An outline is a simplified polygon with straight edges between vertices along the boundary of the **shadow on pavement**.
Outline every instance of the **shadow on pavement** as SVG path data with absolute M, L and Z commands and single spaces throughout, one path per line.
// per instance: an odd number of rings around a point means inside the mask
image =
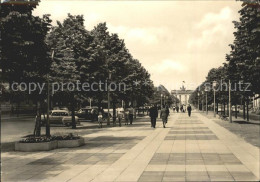
M 245 121 L 241 120 L 243 121 L 233 121 L 234 123 L 241 124 L 249 124 L 256 125 L 260 125 L 260 123 L 256 123 Z

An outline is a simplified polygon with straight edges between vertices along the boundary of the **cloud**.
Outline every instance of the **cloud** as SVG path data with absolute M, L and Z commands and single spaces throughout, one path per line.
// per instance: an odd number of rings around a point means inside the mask
M 209 27 L 213 25 L 221 23 L 221 24 L 226 21 L 229 21 L 231 16 L 232 16 L 232 12 L 230 8 L 229 7 L 226 7 L 222 8 L 218 14 L 214 13 L 207 13 L 203 18 L 196 26 L 196 28 L 204 28 Z
M 162 39 L 162 38 L 167 36 L 169 35 L 169 31 L 166 28 L 162 27 L 148 27 L 142 28 L 138 27 L 134 27 L 119 25 L 121 26 L 115 26 L 110 23 L 108 23 L 108 27 L 110 32 L 113 33 L 118 33 L 119 36 L 124 38 L 126 41 L 127 42 L 134 42 L 139 44 L 140 43 L 146 45 L 151 45 L 151 44 L 155 45 L 159 43 Z
M 230 38 L 230 34 L 233 30 L 233 26 L 230 22 L 232 21 L 233 17 L 232 11 L 229 7 L 225 7 L 221 9 L 219 13 L 207 13 L 202 19 L 202 20 L 193 26 L 194 32 L 200 32 L 197 38 L 197 36 L 196 36 L 189 41 L 188 40 L 187 47 L 190 49 L 194 48 L 205 49 L 207 50 L 209 46 L 216 46 L 216 44 L 220 45 L 223 44 L 223 40 L 231 39 Z
M 185 66 L 180 63 L 181 62 L 174 61 L 170 59 L 167 59 L 160 61 L 160 63 L 158 63 L 152 66 L 151 69 L 152 72 L 157 73 L 155 72 L 162 74 L 160 73 L 165 73 L 174 71 L 181 72 L 185 71 Z
M 92 12 L 84 14 L 85 21 L 84 23 L 87 28 L 87 29 L 92 28 L 98 24 L 99 21 L 100 23 L 100 14 L 95 13 Z

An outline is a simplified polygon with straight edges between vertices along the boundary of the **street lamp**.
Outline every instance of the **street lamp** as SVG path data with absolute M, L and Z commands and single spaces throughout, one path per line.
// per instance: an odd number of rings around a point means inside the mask
M 202 93 L 202 110 L 204 113 L 204 101 L 203 97 L 204 95 L 204 91 L 200 92 Z
M 231 82 L 229 79 L 229 122 L 232 123 L 232 106 L 231 103 L 232 105 L 231 100 Z
M 50 91 L 49 76 L 49 72 L 47 75 L 47 115 L 46 130 L 46 136 L 49 137 L 50 135 L 50 122 L 49 118 L 50 104 Z M 53 49 L 52 52 L 51 57 L 52 61 L 54 60 L 54 56 L 55 52 Z
M 217 81 L 213 81 L 213 85 L 214 97 L 214 117 L 216 117 L 216 113 L 215 109 L 216 105 L 216 101 L 215 94 L 216 90 L 215 90 L 217 83 Z
M 107 84 L 107 88 L 108 94 L 107 92 L 108 102 L 108 112 L 107 121 L 107 125 L 110 125 L 110 88 L 109 84 Z M 108 76 L 108 80 L 112 79 L 111 78 L 111 71 L 109 71 Z
M 198 91 L 198 112 L 200 110 L 199 107 L 199 99 L 200 93 Z
M 2 93 L 3 95 L 2 90 L 2 84 L 0 82 L 0 126 L 2 121 L 1 120 L 2 109 L 1 111 L 1 105 Z
M 206 113 L 208 116 L 208 107 L 207 94 L 209 90 L 209 87 L 205 87 L 206 99 Z
M 161 94 L 161 110 L 162 108 L 162 100 L 163 94 Z
M 90 109 L 92 106 L 92 98 L 89 98 L 89 103 L 90 101 L 89 105 L 90 103 Z

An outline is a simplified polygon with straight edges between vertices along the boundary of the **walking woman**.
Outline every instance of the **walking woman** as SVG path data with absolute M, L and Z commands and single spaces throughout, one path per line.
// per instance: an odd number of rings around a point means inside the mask
M 166 107 L 164 106 L 166 105 L 163 105 L 161 111 L 160 115 L 162 119 L 163 123 L 163 124 L 164 129 L 167 122 L 168 114 Z

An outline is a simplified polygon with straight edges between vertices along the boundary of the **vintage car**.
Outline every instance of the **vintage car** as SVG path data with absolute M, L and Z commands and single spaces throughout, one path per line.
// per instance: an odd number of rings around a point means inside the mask
M 61 124 L 66 126 L 70 126 L 72 123 L 72 118 L 69 113 L 69 111 L 63 110 L 52 110 L 51 112 L 50 110 L 49 118 L 50 124 Z M 41 115 L 41 117 L 42 125 L 46 125 L 47 117 L 46 113 L 45 115 Z M 79 119 L 76 115 L 75 118 L 76 124 L 80 124 Z
M 75 114 L 79 119 L 87 120 L 92 121 L 97 121 L 98 117 L 98 108 L 96 107 L 85 107 L 87 108 L 82 108 L 78 110 Z

